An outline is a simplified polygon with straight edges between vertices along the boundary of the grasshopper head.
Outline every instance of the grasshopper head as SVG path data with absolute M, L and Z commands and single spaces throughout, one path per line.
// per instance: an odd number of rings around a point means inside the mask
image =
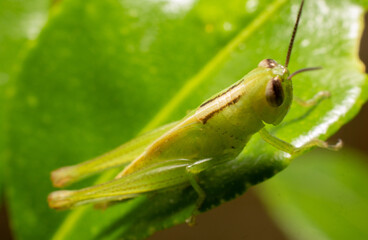
M 262 80 L 263 79 L 260 83 L 261 87 L 257 94 L 258 101 L 255 105 L 255 110 L 263 121 L 267 123 L 276 125 L 280 123 L 287 113 L 290 107 L 292 99 L 292 83 L 290 78 L 289 80 L 289 71 L 285 67 L 278 63 L 274 60 L 270 59 L 265 59 L 260 62 L 258 66 L 263 74 Z
M 289 76 L 289 71 L 287 70 L 295 38 L 304 4 L 304 0 L 302 0 L 299 9 L 297 17 L 292 34 L 289 45 L 286 57 L 285 65 L 283 66 L 271 59 L 264 59 L 259 63 L 258 68 L 262 80 L 259 84 L 260 88 L 256 94 L 258 100 L 254 109 L 263 122 L 276 125 L 281 122 L 287 113 L 290 107 L 292 99 L 292 83 L 291 78 L 296 74 L 304 71 L 315 70 L 320 68 L 311 68 L 301 69 Z

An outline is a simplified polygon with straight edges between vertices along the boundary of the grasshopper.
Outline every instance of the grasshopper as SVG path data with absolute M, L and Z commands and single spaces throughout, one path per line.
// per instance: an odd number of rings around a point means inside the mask
M 193 222 L 194 216 L 199 213 L 198 209 L 205 199 L 206 195 L 199 183 L 198 174 L 231 159 L 236 158 L 245 147 L 247 143 L 254 134 L 259 133 L 264 140 L 276 148 L 292 155 L 315 146 L 335 150 L 339 149 L 342 144 L 340 140 L 335 146 L 318 139 L 314 139 L 300 147 L 296 147 L 270 134 L 265 128 L 266 124 L 278 125 L 284 118 L 288 111 L 293 100 L 292 77 L 302 72 L 320 69 L 317 67 L 305 68 L 290 74 L 287 68 L 289 63 L 293 45 L 304 4 L 302 0 L 292 34 L 284 66 L 271 59 L 265 59 L 260 62 L 257 67 L 231 86 L 203 103 L 195 110 L 181 120 L 161 127 L 134 139 L 114 150 L 92 160 L 72 166 L 63 167 L 52 172 L 50 176 L 55 187 L 62 187 L 103 170 L 115 167 L 126 166 L 113 180 L 106 183 L 78 190 L 64 190 L 53 192 L 48 196 L 48 201 L 51 208 L 60 209 L 70 208 L 84 204 L 119 201 L 132 198 L 156 191 L 190 184 L 198 195 L 195 209 L 189 222 Z M 326 91 L 318 93 L 310 100 L 301 103 L 305 105 L 312 105 L 329 95 Z

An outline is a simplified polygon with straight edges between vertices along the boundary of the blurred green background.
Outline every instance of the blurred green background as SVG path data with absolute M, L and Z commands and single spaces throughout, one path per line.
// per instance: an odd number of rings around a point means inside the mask
M 2 133 L 1 144 L 1 159 L 8 159 L 6 166 L 0 161 L 0 171 L 0 192 L 5 192 L 6 200 L 2 194 L 0 222 L 0 239 L 29 239 L 36 236 L 45 238 L 55 232 L 66 213 L 57 214 L 46 207 L 45 193 L 53 190 L 48 177 L 49 171 L 55 168 L 87 159 L 112 148 L 136 135 L 142 128 L 182 117 L 183 113 L 214 93 L 235 81 L 232 76 L 240 76 L 256 65 L 260 58 L 273 57 L 282 62 L 299 1 L 165 1 L 147 0 L 137 1 L 121 0 L 91 1 L 85 4 L 81 1 L 45 0 L 26 1 L 0 0 L 0 88 L 1 92 L 0 117 Z M 346 148 L 336 153 L 317 150 L 297 158 L 292 165 L 270 180 L 252 188 L 244 195 L 199 216 L 195 228 L 183 224 L 156 233 L 149 239 L 273 239 L 347 239 L 363 239 L 368 236 L 368 195 L 366 186 L 368 169 L 367 127 L 368 105 L 365 104 L 358 115 L 328 140 L 333 143 L 342 138 Z M 336 80 L 331 88 L 336 88 L 336 95 L 346 87 L 337 77 L 338 68 L 357 69 L 349 61 L 356 43 L 354 37 L 345 43 L 341 31 L 346 37 L 359 31 L 354 24 L 356 20 L 347 9 L 359 11 L 367 6 L 366 1 L 342 1 L 335 5 L 332 1 L 319 1 L 319 11 L 324 14 L 322 20 L 327 24 L 318 26 L 318 11 L 311 13 L 317 2 L 308 0 L 299 40 L 296 49 L 292 58 L 291 68 L 324 65 L 333 75 L 326 77 L 326 81 Z M 230 59 L 216 64 L 220 71 L 209 68 L 204 83 L 199 83 L 175 110 L 161 118 L 154 118 L 157 111 L 175 96 L 180 86 L 184 85 L 214 57 L 250 23 L 272 6 L 282 6 L 275 15 L 246 42 L 226 53 Z M 90 223 L 78 223 L 78 238 L 82 240 L 84 231 L 89 231 L 88 236 L 99 236 L 97 224 L 100 219 L 92 215 Z M 306 76 L 304 85 L 295 87 L 302 97 L 308 97 L 308 91 L 325 82 L 317 78 L 316 84 Z M 368 64 L 368 34 L 365 30 L 358 53 L 364 63 Z M 355 114 L 350 112 L 337 123 L 323 137 L 329 136 Z M 331 49 L 322 57 L 312 50 L 321 45 L 331 43 Z M 14 219 L 9 221 L 9 201 L 12 201 Z M 315 34 L 314 43 L 307 43 L 303 37 Z M 310 128 L 308 119 L 295 128 Z M 364 101 L 363 97 L 356 101 L 355 112 Z M 322 105 L 323 110 L 314 114 L 326 114 L 328 106 Z M 330 67 L 340 63 L 340 57 L 348 64 Z M 290 119 L 299 114 L 296 109 L 290 115 Z M 310 74 L 316 78 L 327 72 Z M 291 134 L 281 130 L 276 136 Z M 310 116 L 316 126 L 319 122 Z M 333 21 L 338 25 L 328 25 Z

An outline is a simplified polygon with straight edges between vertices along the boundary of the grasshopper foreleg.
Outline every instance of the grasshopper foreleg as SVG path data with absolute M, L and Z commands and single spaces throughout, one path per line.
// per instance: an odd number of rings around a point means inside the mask
M 304 107 L 308 107 L 313 106 L 317 104 L 321 101 L 330 97 L 331 95 L 329 91 L 321 91 L 316 94 L 310 99 L 306 100 L 301 99 L 297 97 L 294 97 L 294 101 L 300 105 Z
M 259 132 L 263 140 L 280 150 L 288 153 L 292 155 L 296 154 L 305 150 L 307 150 L 314 146 L 331 150 L 337 150 L 341 148 L 342 146 L 342 141 L 340 140 L 334 145 L 330 145 L 326 142 L 319 139 L 313 139 L 310 141 L 299 147 L 296 147 L 291 144 L 284 141 L 270 134 L 267 130 L 263 128 Z

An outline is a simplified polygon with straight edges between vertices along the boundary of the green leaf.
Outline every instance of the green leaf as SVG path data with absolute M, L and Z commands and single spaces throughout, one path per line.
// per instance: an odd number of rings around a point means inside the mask
M 257 189 L 269 210 L 275 221 L 291 239 L 368 239 L 368 233 L 367 224 L 366 220 L 368 211 L 368 191 L 365 185 L 368 181 L 368 165 L 363 162 L 368 157 L 343 149 L 345 150 L 337 153 L 330 153 L 319 151 L 314 151 L 299 158 L 286 170 Z
M 0 206 L 2 205 L 3 201 L 3 192 L 4 186 L 3 188 L 4 183 L 3 170 L 4 169 L 3 166 L 4 165 L 2 160 L 1 162 L 0 160 Z
M 31 1 L 21 0 L 17 1 L 7 0 L 2 0 L 0 3 L 0 83 L 0 113 L 0 131 L 4 133 L 7 129 L 4 125 L 6 115 L 2 114 L 6 111 L 5 99 L 4 95 L 9 95 L 13 94 L 10 90 L 6 92 L 4 90 L 6 85 L 12 78 L 14 73 L 19 67 L 19 61 L 23 56 L 24 49 L 27 49 L 28 43 L 36 38 L 47 18 L 49 4 L 49 0 L 37 0 Z M 6 155 L 6 151 L 4 148 L 5 140 L 3 133 L 0 140 L 0 202 L 2 199 L 4 181 L 4 159 Z
M 5 0 L 0 1 L 0 29 L 1 27 L 0 38 L 0 86 L 6 83 L 11 78 L 13 68 L 19 68 L 18 61 L 22 56 L 24 50 L 32 39 L 33 40 L 37 37 L 47 18 L 49 5 L 49 1 L 45 0 L 34 0 L 33 2 L 22 0 L 17 1 Z
M 112 149 L 143 131 L 182 117 L 210 96 L 233 83 L 255 67 L 263 58 L 273 58 L 280 62 L 284 61 L 299 1 L 247 1 L 245 5 L 243 0 L 221 1 L 200 0 L 177 3 L 168 0 L 158 1 L 110 0 L 65 0 L 55 7 L 47 24 L 27 54 L 16 80 L 10 87 L 16 94 L 8 100 L 7 123 L 9 156 L 6 167 L 9 186 L 9 205 L 16 236 L 21 239 L 87 239 L 114 238 L 138 239 L 183 221 L 191 214 L 196 198 L 195 192 L 189 187 L 161 193 L 118 204 L 104 211 L 95 210 L 90 206 L 69 211 L 57 212 L 48 208 L 45 198 L 53 189 L 49 180 L 50 171 L 62 166 L 78 163 Z M 333 97 L 312 108 L 293 106 L 283 124 L 272 130 L 277 136 L 298 145 L 314 137 L 326 138 L 355 115 L 367 98 L 367 81 L 357 56 L 358 42 L 361 33 L 363 8 L 368 5 L 366 1 L 345 0 L 337 2 L 307 1 L 289 68 L 292 71 L 309 66 L 323 66 L 324 70 L 304 74 L 294 78 L 295 94 L 302 98 L 310 98 L 319 90 L 329 90 Z M 266 144 L 256 134 L 239 158 L 199 175 L 207 196 L 201 210 L 207 210 L 244 192 L 246 188 L 270 177 L 287 166 L 282 154 Z M 107 180 L 113 176 L 104 174 L 98 181 Z M 94 183 L 86 181 L 74 188 Z

